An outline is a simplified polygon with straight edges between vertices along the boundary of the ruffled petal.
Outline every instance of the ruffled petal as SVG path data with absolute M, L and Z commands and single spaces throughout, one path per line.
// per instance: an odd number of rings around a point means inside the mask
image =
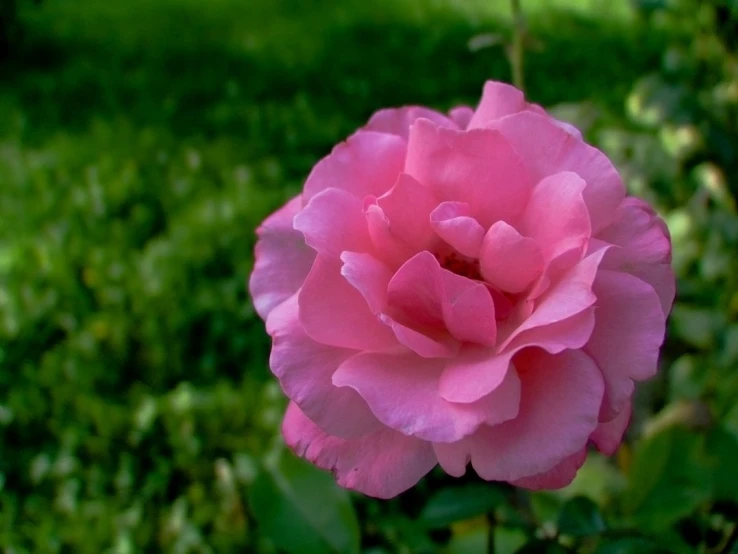
M 371 240 L 374 254 L 394 269 L 398 267 L 412 255 L 413 249 L 395 233 L 391 222 L 377 201 L 375 197 L 369 196 L 364 199 L 364 213 L 366 220 L 366 224 Z
M 522 236 L 516 229 L 503 221 L 499 221 L 491 226 L 483 238 L 480 256 L 480 270 L 486 281 L 499 290 L 510 293 L 519 293 L 525 290 L 542 274 L 544 266 L 544 259 L 541 250 L 534 239 Z
M 509 317 L 510 321 L 498 328 L 498 350 L 477 363 L 463 363 L 449 366 L 445 371 L 440 383 L 440 393 L 445 399 L 456 402 L 473 402 L 493 390 L 507 370 L 514 355 L 521 350 L 534 346 L 555 354 L 567 348 L 581 348 L 590 338 L 594 324 L 594 311 L 592 307 L 596 301 L 592 288 L 599 264 L 606 250 L 601 250 L 587 257 L 565 274 L 563 278 L 548 289 L 537 301 L 534 311 L 521 322 L 516 324 L 514 314 Z
M 438 127 L 428 119 L 419 119 L 411 126 L 405 170 L 420 182 L 430 187 L 443 200 L 466 202 L 472 209 L 472 216 L 485 227 L 500 219 L 510 222 L 516 219 L 524 209 L 530 195 L 532 182 L 523 160 L 500 133 L 486 129 L 476 129 L 468 131 L 460 131 Z
M 283 391 L 314 422 L 329 434 L 345 438 L 358 437 L 380 429 L 381 425 L 371 412 L 363 399 L 352 389 L 335 387 L 332 382 L 333 373 L 345 360 L 354 355 L 355 351 L 318 344 L 306 335 L 299 321 L 297 300 L 295 295 L 275 309 L 270 320 L 273 343 L 270 359 L 270 367 L 279 380 Z
M 332 471 L 337 481 L 342 486 L 376 498 L 391 498 L 412 487 L 435 466 L 437 462 L 430 443 L 384 428 L 364 437 L 346 440 L 328 435 L 303 414 L 295 403 L 290 403 L 283 422 L 282 429 L 286 444 L 298 455 L 324 469 Z
M 445 361 L 441 359 L 429 360 L 420 358 L 412 354 L 396 355 L 360 353 L 344 361 L 333 375 L 333 383 L 339 387 L 350 387 L 359 393 L 379 420 L 384 424 L 406 435 L 412 435 L 424 440 L 444 442 L 456 441 L 472 433 L 484 423 L 505 421 L 518 415 L 520 387 L 514 370 L 495 393 L 474 404 L 456 404 L 445 401 L 438 395 L 438 381 Z
M 294 227 L 304 235 L 305 242 L 316 251 L 331 257 L 338 258 L 344 250 L 360 252 L 372 252 L 372 242 L 364 215 L 362 201 L 341 189 L 325 189 L 313 197 L 307 205 L 294 219 Z
M 473 342 L 490 346 L 495 344 L 497 331 L 494 302 L 488 289 L 482 283 L 460 276 L 441 268 L 437 260 L 428 252 L 421 252 L 406 262 L 393 277 L 388 286 L 388 305 L 396 320 L 409 326 L 428 327 L 436 329 L 446 329 L 455 338 L 463 342 Z
M 267 218 L 257 230 L 258 240 L 255 249 L 255 261 L 248 285 L 256 312 L 266 321 L 270 311 L 295 293 L 300 287 L 311 268 L 316 255 L 315 251 L 306 245 L 304 236 L 293 228 L 293 220 L 302 208 L 302 198 L 297 196 Z
M 665 319 L 658 296 L 651 286 L 630 274 L 601 270 L 594 283 L 593 291 L 597 298 L 596 308 L 597 314 L 596 322 L 592 335 L 584 349 L 596 361 L 605 379 L 606 392 L 601 415 L 602 420 L 610 419 L 622 410 L 629 400 L 634 390 L 633 380 L 641 381 L 650 378 L 656 373 L 660 348 L 665 338 Z
M 430 215 L 430 224 L 435 233 L 458 252 L 470 258 L 478 258 L 484 235 L 484 229 L 474 218 L 470 217 L 471 210 L 468 204 L 460 202 L 443 202 L 434 209 Z
M 341 262 L 319 254 L 298 296 L 300 321 L 309 337 L 319 343 L 326 345 L 362 350 L 383 350 L 397 346 L 397 341 L 389 328 L 380 322 L 377 316 L 372 313 L 364 298 L 341 274 Z
M 522 234 L 533 239 L 540 248 L 547 263 L 561 256 L 573 251 L 575 258 L 581 258 L 586 248 L 591 232 L 589 213 L 581 193 L 587 184 L 573 172 L 562 172 L 545 178 L 535 186 L 518 228 Z
M 369 254 L 344 251 L 341 255 L 342 265 L 341 274 L 365 299 L 372 313 L 377 314 L 385 310 L 387 300 L 387 288 L 392 275 L 391 271 L 386 265 Z
M 490 123 L 502 117 L 522 111 L 527 109 L 528 105 L 522 92 L 514 86 L 505 83 L 492 81 L 487 81 L 484 86 L 481 100 L 470 121 L 468 127 L 470 129 L 483 127 Z
M 467 106 L 459 106 L 452 109 L 449 113 L 450 118 L 457 124 L 459 128 L 463 130 L 467 128 L 474 114 L 474 110 Z
M 442 127 L 459 128 L 453 115 L 450 119 L 444 115 L 436 111 L 424 107 L 412 106 L 407 107 L 383 109 L 374 113 L 365 127 L 366 130 L 392 134 L 407 140 L 410 127 L 417 119 L 424 118 L 432 121 L 437 125 Z
M 529 111 L 525 111 L 502 118 L 492 123 L 490 127 L 499 130 L 525 161 L 534 181 L 539 181 L 548 176 L 565 171 L 570 171 L 579 175 L 587 184 L 582 195 L 588 208 L 594 233 L 604 228 L 612 221 L 618 206 L 625 196 L 625 189 L 619 174 L 607 157 L 599 150 L 585 143 L 579 138 L 563 129 L 548 117 Z
M 598 234 L 598 240 L 613 245 L 603 261 L 603 268 L 627 272 L 650 284 L 656 291 L 659 296 L 664 315 L 668 315 L 674 300 L 676 289 L 675 277 L 671 265 L 671 243 L 668 228 L 650 207 L 640 199 L 628 197 L 618 207 L 613 223 Z
M 409 175 L 402 173 L 393 187 L 389 192 L 377 199 L 377 203 L 380 207 L 388 220 L 392 234 L 416 251 L 430 249 L 434 241 L 434 234 L 429 224 L 429 216 L 439 202 L 436 196 L 428 187 L 419 183 Z
M 601 422 L 589 438 L 602 453 L 609 456 L 615 453 L 620 445 L 626 430 L 630 422 L 632 414 L 632 407 L 630 399 L 620 412 L 614 418 L 609 421 Z
M 519 414 L 516 418 L 494 426 L 482 426 L 475 434 L 456 443 L 434 445 L 434 450 L 443 468 L 453 475 L 458 475 L 460 469 L 469 459 L 478 474 L 486 480 L 513 481 L 547 472 L 566 459 L 580 451 L 598 424 L 597 416 L 604 391 L 604 385 L 599 370 L 593 361 L 581 351 L 569 350 L 557 355 L 551 355 L 538 351 L 528 351 L 515 358 L 522 385 L 522 395 Z
M 582 466 L 586 460 L 588 449 L 584 448 L 565 459 L 551 469 L 543 473 L 517 480 L 511 483 L 515 486 L 522 487 L 531 490 L 542 490 L 540 489 L 552 490 L 559 489 L 569 485 L 574 479 L 578 471 Z
M 406 154 L 406 143 L 404 139 L 395 135 L 364 130 L 360 130 L 346 140 L 335 147 L 331 153 L 320 161 L 313 169 L 305 183 L 302 199 L 307 202 L 315 195 L 328 188 L 342 189 L 354 195 L 361 200 L 368 195 L 380 196 L 392 187 L 403 168 Z

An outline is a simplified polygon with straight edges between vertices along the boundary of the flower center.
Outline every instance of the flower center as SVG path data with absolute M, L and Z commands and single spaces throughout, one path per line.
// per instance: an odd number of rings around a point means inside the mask
M 446 269 L 458 275 L 477 280 L 483 280 L 480 270 L 479 260 L 466 257 L 456 252 L 449 252 L 451 253 L 437 254 L 436 256 L 441 266 Z

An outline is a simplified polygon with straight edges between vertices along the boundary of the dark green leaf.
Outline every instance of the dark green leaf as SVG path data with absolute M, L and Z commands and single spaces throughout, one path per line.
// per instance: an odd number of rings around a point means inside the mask
M 358 553 L 360 540 L 358 522 L 347 493 L 336 485 L 330 475 L 299 459 L 285 451 L 275 462 L 266 464 L 250 490 L 249 498 L 253 512 L 263 534 L 267 536 L 281 549 L 293 554 Z
M 626 511 L 630 513 L 638 525 L 651 529 L 664 529 L 680 518 L 690 514 L 709 497 L 710 489 L 709 471 L 702 453 L 704 437 L 698 434 L 674 425 L 642 440 L 635 450 L 633 462 L 629 477 L 628 489 L 624 497 Z
M 598 506 L 591 499 L 581 496 L 573 498 L 564 504 L 559 514 L 558 526 L 561 533 L 577 537 L 598 534 L 606 528 L 605 522 Z
M 481 515 L 490 512 L 506 501 L 505 496 L 495 485 L 472 484 L 464 486 L 446 488 L 433 495 L 420 514 L 420 519 L 428 528 L 437 528 L 444 527 L 452 523 Z
M 565 554 L 567 553 L 566 549 L 556 542 L 548 540 L 535 540 L 530 542 L 529 542 L 515 552 L 515 554 Z
M 595 552 L 595 554 L 669 554 L 669 551 L 657 546 L 652 542 L 642 538 L 636 537 L 624 537 L 602 543 Z

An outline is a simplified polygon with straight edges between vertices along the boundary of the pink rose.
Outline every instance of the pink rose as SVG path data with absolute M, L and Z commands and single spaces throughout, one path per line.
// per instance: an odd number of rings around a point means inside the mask
M 506 481 L 530 489 L 562 487 L 571 481 L 584 460 L 589 441 L 607 455 L 616 451 L 629 421 L 634 383 L 654 376 L 675 289 L 667 227 L 645 202 L 626 196 L 620 176 L 602 152 L 584 142 L 576 129 L 552 118 L 508 84 L 487 82 L 478 109 L 456 108 L 448 116 L 420 107 L 383 110 L 315 166 L 302 191 L 261 225 L 249 290 L 273 340 L 270 364 L 290 402 L 283 424 L 284 439 L 297 454 L 334 473 L 339 484 L 375 497 L 390 498 L 414 485 L 437 464 L 454 477 L 463 475 L 469 462 L 484 480 Z

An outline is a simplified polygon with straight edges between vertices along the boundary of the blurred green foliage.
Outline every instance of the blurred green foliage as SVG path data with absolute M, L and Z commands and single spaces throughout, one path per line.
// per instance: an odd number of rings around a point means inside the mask
M 8 43 L 0 69 L 0 393 L 0 546 L 5 553 L 272 552 L 457 553 L 498 552 L 589 552 L 598 554 L 664 552 L 736 553 L 738 509 L 738 214 L 738 4 L 731 0 L 528 0 L 527 84 L 529 96 L 580 127 L 616 161 L 632 191 L 654 203 L 666 217 L 674 239 L 679 292 L 659 377 L 640 388 L 630 437 L 613 461 L 592 453 L 574 483 L 563 491 L 530 493 L 466 478 L 456 481 L 437 471 L 395 501 L 379 502 L 338 490 L 329 476 L 283 452 L 277 433 L 285 401 L 267 369 L 269 342 L 245 292 L 256 224 L 298 189 L 313 163 L 381 107 L 415 102 L 442 108 L 476 101 L 485 78 L 510 80 L 505 48 L 512 34 L 506 2 L 442 0 L 355 1 L 307 0 L 118 1 L 48 0 L 40 5 L 0 0 L 0 38 Z

